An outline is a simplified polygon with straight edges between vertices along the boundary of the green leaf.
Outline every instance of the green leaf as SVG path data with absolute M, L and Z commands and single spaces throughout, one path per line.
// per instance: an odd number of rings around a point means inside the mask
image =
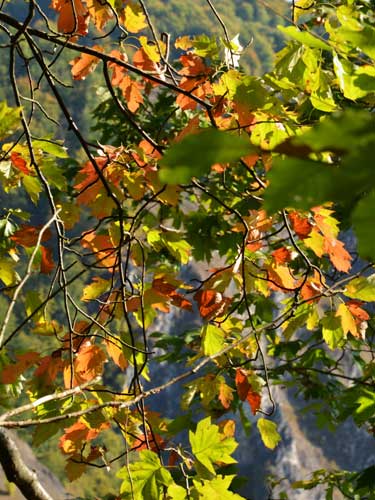
M 375 260 L 375 239 L 369 228 L 373 227 L 375 220 L 375 191 L 372 191 L 370 194 L 360 200 L 353 212 L 352 217 L 353 226 L 358 242 L 358 251 L 360 256 L 365 259 L 371 260 Z
M 169 148 L 160 162 L 161 167 L 160 174 L 161 181 L 168 184 L 175 184 L 186 183 L 190 181 L 192 177 L 199 177 L 208 173 L 212 165 L 216 163 L 224 163 L 239 160 L 240 157 L 250 153 L 252 149 L 248 139 L 216 130 L 217 129 L 206 129 L 198 134 L 188 135 L 179 142 L 173 145 Z
M 375 275 L 372 275 L 368 277 L 359 277 L 352 280 L 347 284 L 343 293 L 350 298 L 370 302 L 375 301 Z
M 173 257 L 184 265 L 188 263 L 191 251 L 191 246 L 187 241 L 183 239 L 181 234 L 170 232 L 171 233 L 166 233 L 161 236 L 161 241 L 168 250 Z
M 38 149 L 42 150 L 43 152 L 51 155 L 58 158 L 68 158 L 67 149 L 60 144 L 47 139 L 45 140 L 34 140 L 33 142 L 33 146 L 35 150 Z
M 312 48 L 316 48 L 318 49 L 332 51 L 332 48 L 326 43 L 322 39 L 318 38 L 311 33 L 307 31 L 302 31 L 294 26 L 290 26 L 286 27 L 279 25 L 277 28 L 286 35 L 296 40 L 302 44 Z
M 202 330 L 202 339 L 203 351 L 206 356 L 209 356 L 215 354 L 220 351 L 223 347 L 224 343 L 224 333 L 221 329 L 214 325 L 210 324 L 205 324 Z
M 229 490 L 230 485 L 232 481 L 235 476 L 233 475 L 221 476 L 223 475 L 219 475 L 210 480 L 204 480 L 200 481 L 196 480 L 193 480 L 194 486 L 199 495 L 199 500 L 245 500 L 243 497 Z
M 14 108 L 8 107 L 7 103 L 3 101 L 4 102 L 0 102 L 0 139 L 9 136 L 21 125 L 21 121 L 20 116 L 21 108 Z
M 270 185 L 266 190 L 264 196 L 264 208 L 270 213 L 274 213 L 281 209 L 288 207 L 292 207 L 302 209 L 308 209 L 315 205 L 319 205 L 330 200 L 331 187 L 333 176 L 333 167 L 324 163 L 306 159 L 302 159 L 289 157 L 284 159 L 280 158 L 275 159 L 272 169 L 269 174 Z
M 37 204 L 39 197 L 40 192 L 42 192 L 42 187 L 39 180 L 35 177 L 33 177 L 29 175 L 22 177 L 22 182 L 33 203 Z
M 215 470 L 212 464 L 219 462 L 226 464 L 236 463 L 236 460 L 229 455 L 238 447 L 236 441 L 232 438 L 226 438 L 220 434 L 218 425 L 211 424 L 211 417 L 208 417 L 198 422 L 195 433 L 191 431 L 189 433 L 189 438 L 192 448 L 192 452 L 198 462 L 204 466 L 207 470 L 213 474 L 215 474 Z
M 333 60 L 334 68 L 341 90 L 346 98 L 353 100 L 359 99 L 365 96 L 369 93 L 375 91 L 375 81 L 374 76 L 375 68 L 369 67 L 373 69 L 365 72 L 358 73 L 355 67 L 349 60 L 341 59 L 335 53 Z M 361 87 L 361 81 L 363 82 Z
M 185 488 L 174 483 L 169 486 L 167 491 L 168 495 L 168 499 L 173 500 L 186 500 L 187 498 L 187 493 Z
M 3 257 L 1 258 L 0 259 L 0 278 L 6 286 L 10 286 L 16 284 L 19 278 L 17 273 L 16 273 L 14 269 L 15 263 L 13 260 Z
M 329 348 L 333 350 L 341 346 L 345 338 L 344 332 L 342 328 L 340 318 L 335 316 L 334 314 L 327 314 L 322 320 L 322 335 Z
M 161 465 L 160 460 L 157 454 L 150 450 L 142 450 L 139 454 L 139 461 L 130 464 L 128 468 L 124 467 L 118 471 L 116 475 L 123 480 L 120 491 L 125 499 L 142 500 L 146 498 L 150 500 L 160 500 L 164 486 L 168 486 L 174 482 L 168 470 Z
M 278 444 L 281 439 L 281 437 L 277 430 L 277 424 L 265 418 L 259 418 L 257 422 L 257 426 L 264 444 L 267 448 L 274 449 Z
M 81 300 L 85 301 L 89 301 L 97 298 L 107 291 L 111 289 L 111 280 L 106 280 L 99 277 L 93 277 L 92 282 L 83 289 L 83 294 Z

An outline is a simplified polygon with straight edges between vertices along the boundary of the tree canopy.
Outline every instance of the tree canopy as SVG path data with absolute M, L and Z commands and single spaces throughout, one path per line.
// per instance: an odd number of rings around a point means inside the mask
M 161 2 L 118 0 L 52 0 L 51 5 L 33 0 L 15 3 L 4 0 L 0 7 L 2 101 L 0 105 L 0 177 L 3 205 L 0 222 L 1 325 L 0 330 L 0 431 L 31 429 L 35 448 L 51 438 L 66 459 L 65 475 L 72 481 L 92 470 L 106 469 L 113 477 L 114 490 L 100 498 L 163 500 L 242 499 L 235 465 L 236 425 L 253 426 L 267 448 L 275 450 L 281 440 L 275 419 L 274 386 L 294 387 L 307 402 L 312 402 L 321 424 L 333 428 L 349 418 L 370 433 L 374 433 L 374 356 L 375 240 L 372 233 L 375 210 L 373 155 L 375 148 L 375 4 L 369 0 L 296 0 L 281 15 L 275 40 L 286 39 L 270 70 L 258 77 L 241 67 L 241 58 L 255 49 L 235 34 L 214 1 L 201 2 L 217 27 L 216 34 L 184 33 L 158 26 L 153 15 Z M 292 487 L 310 489 L 322 483 L 329 499 L 337 488 L 346 498 L 369 498 L 374 484 L 374 466 L 362 471 L 317 470 L 309 479 L 296 482 Z M 181 389 L 173 416 L 154 406 L 155 397 L 164 398 L 173 385 Z M 51 498 L 26 477 L 30 498 Z M 272 12 L 276 3 L 257 1 L 247 6 Z M 180 331 L 164 326 L 178 316 L 188 326 Z M 171 374 L 160 382 L 159 369 Z M 16 474 L 9 478 L 24 487 Z M 247 8 L 240 2 L 233 2 L 239 10 Z M 193 2 L 188 15 L 195 17 Z

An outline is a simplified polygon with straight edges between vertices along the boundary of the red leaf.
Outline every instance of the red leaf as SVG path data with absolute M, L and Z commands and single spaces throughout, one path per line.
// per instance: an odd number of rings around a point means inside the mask
M 236 372 L 235 381 L 237 392 L 240 399 L 242 401 L 246 400 L 248 394 L 251 388 L 250 384 L 249 384 L 247 376 L 244 371 L 240 368 L 237 368 Z
M 55 267 L 55 265 L 52 256 L 52 250 L 49 248 L 42 246 L 41 247 L 41 264 L 40 269 L 42 274 L 48 274 L 52 272 Z
M 282 247 L 272 252 L 272 255 L 277 264 L 282 264 L 290 261 L 291 259 L 291 253 L 286 247 Z
M 22 172 L 27 175 L 31 175 L 31 170 L 28 168 L 27 163 L 21 156 L 20 153 L 16 152 L 12 152 L 10 156 L 11 161 L 13 166 Z
M 3 384 L 11 384 L 15 383 L 18 377 L 30 367 L 34 365 L 39 359 L 40 355 L 36 352 L 28 352 L 16 356 L 16 362 L 5 366 L 1 372 L 1 380 Z
M 36 245 L 41 226 L 35 226 L 21 225 L 20 229 L 13 234 L 10 238 L 15 243 L 24 247 L 32 247 Z M 49 240 L 51 236 L 51 231 L 48 229 L 44 231 L 42 238 L 42 242 Z
M 255 413 L 259 410 L 261 403 L 261 394 L 254 392 L 250 389 L 247 395 L 246 399 L 248 402 L 250 406 L 253 415 L 257 414 Z
M 86 35 L 88 31 L 88 27 L 89 21 L 88 12 L 81 0 L 53 0 L 51 7 L 55 9 L 59 14 L 57 22 L 57 28 L 60 33 Z
M 309 221 L 307 217 L 305 217 L 301 216 L 298 212 L 291 212 L 288 216 L 291 222 L 292 226 L 293 229 L 299 238 L 303 239 L 307 237 L 310 233 L 311 232 L 313 227 L 311 223 Z
M 223 297 L 221 293 L 217 292 L 214 290 L 199 290 L 194 296 L 194 300 L 198 303 L 199 311 L 203 319 L 209 321 L 215 317 L 223 314 L 226 308 L 230 301 L 230 299 Z

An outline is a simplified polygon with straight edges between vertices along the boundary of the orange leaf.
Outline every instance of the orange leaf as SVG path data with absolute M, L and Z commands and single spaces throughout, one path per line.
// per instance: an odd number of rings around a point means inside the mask
M 51 385 L 56 378 L 58 374 L 63 368 L 60 350 L 59 352 L 59 357 L 54 355 L 50 356 L 45 356 L 41 358 L 40 363 L 38 367 L 34 372 L 34 376 L 43 378 L 45 385 Z
M 346 305 L 348 309 L 351 313 L 355 319 L 357 324 L 370 319 L 370 317 L 366 310 L 365 310 L 360 307 L 363 303 L 364 302 L 357 300 L 353 299 L 346 302 Z
M 226 308 L 230 301 L 230 299 L 223 297 L 221 293 L 217 292 L 214 290 L 199 290 L 194 296 L 194 300 L 198 303 L 199 311 L 203 319 L 209 321 L 215 317 L 223 314 Z
M 82 53 L 82 54 L 71 61 L 70 64 L 72 66 L 71 72 L 74 80 L 84 80 L 88 74 L 89 74 L 94 70 L 100 60 L 95 56 L 86 53 Z M 98 51 L 103 52 L 103 48 L 99 46 L 95 45 L 96 46 L 92 47 Z
M 122 370 L 124 370 L 127 368 L 128 364 L 127 360 L 125 358 L 124 354 L 120 345 L 113 340 L 112 339 L 110 340 L 106 340 L 105 343 L 107 351 L 109 355 L 117 366 Z
M 10 238 L 15 243 L 24 247 L 32 247 L 36 245 L 41 226 L 35 226 L 21 225 L 20 229 L 13 234 Z M 44 231 L 42 238 L 43 242 L 48 240 L 51 236 L 51 231 L 48 229 Z
M 114 86 L 119 86 L 123 78 L 127 72 L 127 69 L 119 65 L 112 62 L 110 62 L 107 66 L 113 70 L 112 75 L 111 84 Z M 117 50 L 114 50 L 110 52 L 111 56 L 123 61 L 127 62 L 127 55 Z
M 11 384 L 15 383 L 18 377 L 30 367 L 34 365 L 39 359 L 40 355 L 36 352 L 28 352 L 16 356 L 16 362 L 5 366 L 1 372 L 1 380 L 3 384 Z
M 81 239 L 81 243 L 83 247 L 89 249 L 96 257 L 99 262 L 98 265 L 101 267 L 106 267 L 110 268 L 114 266 L 116 262 L 117 256 L 116 250 L 113 246 L 110 237 L 107 235 L 97 235 L 93 232 L 87 234 Z
M 101 31 L 105 25 L 109 20 L 113 18 L 113 12 L 108 3 L 100 0 L 88 0 L 87 3 L 88 10 L 92 20 L 95 25 L 97 29 Z
M 81 0 L 60 0 L 52 2 L 52 6 L 59 14 L 57 22 L 57 30 L 61 33 L 86 35 L 88 31 L 88 25 L 89 21 L 88 12 Z
M 78 421 L 71 426 L 65 429 L 65 434 L 60 438 L 59 442 L 59 446 L 65 454 L 69 454 L 81 451 L 82 447 L 86 442 L 94 439 L 98 436 L 100 432 L 106 429 L 110 426 L 109 422 L 101 423 L 97 429 L 89 428 L 84 422 Z
M 159 73 L 160 71 L 157 64 L 153 61 L 151 59 L 147 54 L 145 50 L 142 47 L 136 51 L 133 57 L 133 64 L 137 67 L 145 71 L 155 73 Z M 155 85 L 154 81 L 152 84 Z
M 31 170 L 28 168 L 27 163 L 18 152 L 13 151 L 10 156 L 11 161 L 12 165 L 23 173 L 27 175 L 31 175 Z
M 125 100 L 126 100 L 127 106 L 131 112 L 135 113 L 139 107 L 143 102 L 143 97 L 141 93 L 142 87 L 143 89 L 143 85 L 134 80 L 128 75 L 124 75 L 122 80 L 119 86 L 121 90 Z
M 253 415 L 257 414 L 255 413 L 259 410 L 261 403 L 261 394 L 254 392 L 250 389 L 247 395 L 246 399 L 248 402 L 250 406 Z
M 298 212 L 292 212 L 288 215 L 290 222 L 291 220 L 292 227 L 297 236 L 302 239 L 306 238 L 310 233 L 311 232 L 313 227 L 311 223 L 309 221 L 307 217 L 305 217 L 301 216 Z
M 55 264 L 52 257 L 52 252 L 51 248 L 41 246 L 40 251 L 41 249 L 41 263 L 40 267 L 41 273 L 46 274 L 48 274 L 52 272 L 55 267 Z
M 275 284 L 277 289 L 280 287 L 281 290 L 288 291 L 294 290 L 296 287 L 296 281 L 291 274 L 289 268 L 285 266 L 277 264 L 267 265 L 266 267 L 269 279 L 274 283 L 270 283 L 270 288 L 275 288 Z
M 333 238 L 328 240 L 326 237 L 324 244 L 324 249 L 326 253 L 328 253 L 330 259 L 335 268 L 339 271 L 347 273 L 351 268 L 351 262 L 352 258 L 345 248 L 344 243 L 339 240 Z
M 82 345 L 77 354 L 74 365 L 75 370 L 82 381 L 89 381 L 93 379 L 97 376 L 102 374 L 103 369 L 103 365 L 106 360 L 105 352 L 99 347 L 88 342 L 87 342 Z
M 286 247 L 282 247 L 272 252 L 272 255 L 274 259 L 277 264 L 282 264 L 290 261 L 291 259 L 291 253 Z
M 235 378 L 235 382 L 238 395 L 241 401 L 247 400 L 246 399 L 248 394 L 251 389 L 251 387 L 246 374 L 245 373 L 241 368 L 237 368 Z
M 190 53 L 181 56 L 180 61 L 183 67 L 180 72 L 181 75 L 196 76 L 202 76 L 211 72 L 211 71 L 204 63 L 203 59 L 199 56 Z

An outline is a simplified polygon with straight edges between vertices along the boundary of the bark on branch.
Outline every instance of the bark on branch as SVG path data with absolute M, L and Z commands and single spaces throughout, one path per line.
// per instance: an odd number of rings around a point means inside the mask
M 17 445 L 10 432 L 4 428 L 0 428 L 0 462 L 3 468 L 8 481 L 14 483 L 28 500 L 54 500 L 49 494 L 41 483 L 36 472 L 28 467 L 24 461 Z

